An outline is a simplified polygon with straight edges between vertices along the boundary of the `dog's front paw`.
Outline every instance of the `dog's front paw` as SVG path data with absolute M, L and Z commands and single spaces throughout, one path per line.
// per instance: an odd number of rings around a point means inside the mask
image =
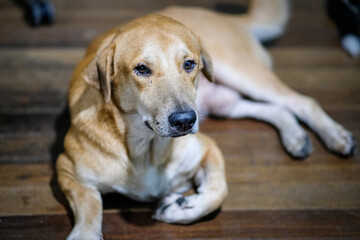
M 104 240 L 101 231 L 100 233 L 96 232 L 92 232 L 91 229 L 81 230 L 81 228 L 74 227 L 74 228 L 70 234 L 67 238 L 67 240 Z
M 163 199 L 159 204 L 158 208 L 153 216 L 154 219 L 165 222 L 170 223 L 188 224 L 198 219 L 202 216 L 200 211 L 199 213 L 199 208 L 195 207 L 196 203 L 197 196 L 195 195 L 185 197 L 180 194 L 171 194 Z
M 328 135 L 326 139 L 325 137 L 325 142 L 328 148 L 332 151 L 345 157 L 350 157 L 348 156 L 354 155 L 353 154 L 355 150 L 355 141 L 352 134 L 343 127 L 341 125 L 337 125 L 335 128 L 328 132 Z

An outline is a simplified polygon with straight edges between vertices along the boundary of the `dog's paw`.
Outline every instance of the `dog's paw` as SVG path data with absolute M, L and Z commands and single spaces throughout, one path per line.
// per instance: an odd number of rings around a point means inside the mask
M 89 229 L 81 231 L 79 228 L 75 227 L 72 231 L 70 235 L 67 238 L 67 240 L 104 240 L 102 233 L 92 232 L 91 233 L 91 229 Z
M 304 130 L 300 129 L 299 130 L 293 131 L 287 131 L 282 137 L 282 141 L 285 148 L 290 155 L 295 158 L 300 159 L 307 157 L 313 150 L 312 144 L 311 140 Z
M 353 136 L 350 132 L 340 125 L 337 125 L 336 127 L 328 132 L 327 137 L 323 140 L 325 140 L 325 143 L 329 149 L 330 150 L 336 153 L 345 157 L 348 157 L 354 154 L 355 148 L 355 141 Z
M 197 196 L 195 195 L 185 197 L 180 194 L 171 194 L 163 199 L 159 204 L 153 217 L 153 218 L 157 220 L 162 221 L 169 223 L 188 224 L 196 220 L 200 217 L 198 209 L 195 207 L 196 201 Z

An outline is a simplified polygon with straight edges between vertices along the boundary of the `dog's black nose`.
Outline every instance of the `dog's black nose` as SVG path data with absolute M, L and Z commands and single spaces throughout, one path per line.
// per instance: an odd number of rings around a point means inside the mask
M 197 119 L 196 114 L 192 109 L 191 111 L 187 112 L 181 112 L 173 113 L 173 114 L 169 116 L 169 122 L 172 127 L 176 128 L 177 131 L 182 132 L 186 132 L 191 129 L 194 125 Z

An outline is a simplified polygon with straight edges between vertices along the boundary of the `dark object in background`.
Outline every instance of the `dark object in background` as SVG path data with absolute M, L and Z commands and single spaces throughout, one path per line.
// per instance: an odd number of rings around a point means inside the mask
M 225 13 L 230 14 L 243 14 L 247 12 L 248 11 L 248 7 L 244 5 L 229 3 L 224 2 L 220 2 L 215 4 L 214 8 L 216 11 Z
M 38 25 L 45 24 L 50 25 L 54 23 L 55 17 L 55 9 L 53 4 L 51 1 L 39 0 L 33 0 L 29 1 L 23 0 L 14 0 L 14 2 L 22 8 L 24 12 L 25 20 L 31 25 L 35 27 L 40 26 Z
M 360 53 L 360 0 L 327 0 L 327 11 L 329 16 L 337 26 L 340 36 L 341 45 L 348 54 L 353 57 L 357 57 Z

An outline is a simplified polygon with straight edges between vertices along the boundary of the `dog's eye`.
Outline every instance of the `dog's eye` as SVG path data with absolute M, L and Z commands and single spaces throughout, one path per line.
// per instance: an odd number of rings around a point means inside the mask
M 186 60 L 183 65 L 183 67 L 185 70 L 185 71 L 189 72 L 194 69 L 194 68 L 196 65 L 195 61 L 193 60 Z
M 151 75 L 151 72 L 150 67 L 149 69 L 146 65 L 142 64 L 140 64 L 136 66 L 134 70 L 134 72 L 138 75 L 142 75 L 147 76 Z

